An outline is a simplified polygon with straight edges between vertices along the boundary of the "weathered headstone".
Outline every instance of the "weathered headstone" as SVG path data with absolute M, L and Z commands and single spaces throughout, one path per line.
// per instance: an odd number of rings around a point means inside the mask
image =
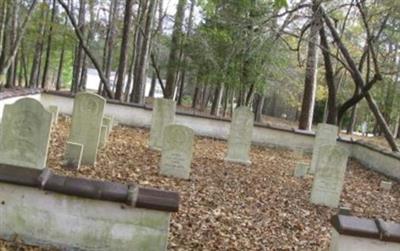
M 10 105 L 5 105 L 4 110 L 1 127 L 0 140 L 0 163 L 39 169 L 45 168 L 47 157 L 52 117 L 51 113 L 46 110 L 39 101 L 29 98 L 23 98 Z
M 154 105 L 152 115 L 152 120 L 150 134 L 149 147 L 156 150 L 161 150 L 163 141 L 163 132 L 165 127 L 170 124 L 174 123 L 175 117 L 176 106 L 176 102 L 172 100 L 168 99 L 154 99 Z
M 254 115 L 248 107 L 244 106 L 237 108 L 234 112 L 231 124 L 228 141 L 228 148 L 227 155 L 225 159 L 226 161 L 235 162 L 247 165 L 252 164 L 249 157 L 249 153 L 251 145 L 252 135 L 254 120 Z
M 311 162 L 311 166 L 309 170 L 309 173 L 314 174 L 316 171 L 316 166 L 318 159 L 321 154 L 320 155 L 320 150 L 321 146 L 330 145 L 336 145 L 337 134 L 338 132 L 338 127 L 334 125 L 326 124 L 318 124 L 318 127 L 314 142 L 312 158 Z
M 106 116 L 106 114 L 103 118 L 103 126 L 106 126 L 107 128 L 107 137 L 110 134 L 114 125 L 114 121 L 113 116 Z
M 164 132 L 162 150 L 161 157 L 160 172 L 162 175 L 171 176 L 184 179 L 189 179 L 190 174 L 192 157 L 193 153 L 193 145 L 194 133 L 192 129 L 188 127 L 181 125 L 169 125 L 165 127 Z
M 58 106 L 52 105 L 51 104 L 48 108 L 49 112 L 51 112 L 52 116 L 52 124 L 56 125 L 58 120 L 59 109 Z
M 294 177 L 304 177 L 306 175 L 309 168 L 309 164 L 307 163 L 302 162 L 298 162 L 296 165 L 294 173 Z
M 331 207 L 337 207 L 340 201 L 340 197 L 342 190 L 348 158 L 348 151 L 342 147 L 336 146 L 332 146 L 329 145 L 325 146 L 321 146 L 319 151 L 320 155 L 318 159 L 317 166 L 317 170 L 314 179 L 311 195 L 311 202 L 315 204 L 325 205 Z
M 101 127 L 100 136 L 99 148 L 103 148 L 106 144 L 108 137 L 108 127 L 104 125 Z
M 66 151 L 65 155 L 64 166 L 68 167 L 69 168 L 78 170 L 80 168 L 81 160 L 82 160 L 83 148 L 84 148 L 82 144 L 71 142 L 67 142 L 66 145 Z
M 90 93 L 82 92 L 77 94 L 75 98 L 73 110 L 71 130 L 69 138 L 69 142 L 79 143 L 83 145 L 82 165 L 91 165 L 95 164 L 98 146 L 99 146 L 100 134 L 106 101 L 102 96 Z
M 390 191 L 392 187 L 392 182 L 390 181 L 381 181 L 380 185 L 380 189 L 384 191 Z

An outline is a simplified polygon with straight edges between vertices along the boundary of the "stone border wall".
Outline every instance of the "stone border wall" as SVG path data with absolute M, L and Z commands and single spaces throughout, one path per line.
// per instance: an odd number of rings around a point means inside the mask
M 0 164 L 0 238 L 7 240 L 14 240 L 16 236 L 25 244 L 37 245 L 50 248 L 54 247 L 69 250 L 145 250 L 164 251 L 167 246 L 168 240 L 170 213 L 179 211 L 179 193 L 155 189 L 139 187 L 133 184 L 129 185 L 113 182 L 56 175 L 48 169 L 41 170 Z M 88 233 L 87 229 L 94 229 Z
M 348 149 L 350 156 L 359 161 L 367 167 L 395 179 L 400 180 L 400 154 L 396 154 L 359 141 L 356 142 L 342 139 L 338 139 L 339 143 Z M 314 138 L 315 134 L 301 130 L 280 128 L 274 126 L 255 123 L 252 142 L 257 145 L 290 149 L 300 148 L 307 152 L 312 152 Z M 229 132 L 230 123 L 230 119 L 201 115 L 178 111 L 176 114 L 176 122 L 192 128 L 197 135 L 226 140 Z M 115 118 L 119 123 L 130 126 L 150 128 L 152 108 L 147 106 L 108 100 L 105 110 L 105 114 L 113 114 Z M 50 105 L 57 105 L 62 113 L 70 115 L 72 113 L 73 101 L 73 95 L 66 92 L 62 92 L 46 91 L 40 95 L 39 99 L 46 107 Z M 0 109 L 3 102 L 0 99 Z
M 353 251 L 357 250 L 374 251 L 394 251 L 400 250 L 400 224 L 394 222 L 390 222 L 379 219 L 372 219 L 355 217 L 350 215 L 335 215 L 331 218 L 332 230 L 332 237 L 330 249 L 332 251 Z

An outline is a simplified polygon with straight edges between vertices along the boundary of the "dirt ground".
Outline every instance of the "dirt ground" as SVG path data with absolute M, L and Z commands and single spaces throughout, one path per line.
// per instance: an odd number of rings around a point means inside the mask
M 248 167 L 224 162 L 226 142 L 208 138 L 196 137 L 191 179 L 187 181 L 165 177 L 158 175 L 160 153 L 147 148 L 149 133 L 147 129 L 132 128 L 120 126 L 115 127 L 105 148 L 99 151 L 96 167 L 84 166 L 78 171 L 65 171 L 61 166 L 64 147 L 68 134 L 69 120 L 62 117 L 52 135 L 48 166 L 60 174 L 128 183 L 134 182 L 143 186 L 159 188 L 179 192 L 181 196 L 180 210 L 172 216 L 168 250 L 325 250 L 330 244 L 330 228 L 329 219 L 337 211 L 326 207 L 312 205 L 309 201 L 312 179 L 311 175 L 303 179 L 293 177 L 293 171 L 298 160 L 291 151 L 259 147 L 252 147 L 251 152 L 252 165 Z M 372 171 L 364 169 L 359 163 L 350 160 L 340 203 L 351 208 L 353 214 L 365 217 L 377 217 L 400 222 L 400 184 L 395 181 L 391 192 L 383 192 L 379 190 L 379 182 L 387 178 Z M 0 241 L 0 251 L 11 250 L 42 250 L 34 247 L 26 247 L 17 240 L 13 243 Z M 310 156 L 305 156 L 302 161 L 310 161 Z

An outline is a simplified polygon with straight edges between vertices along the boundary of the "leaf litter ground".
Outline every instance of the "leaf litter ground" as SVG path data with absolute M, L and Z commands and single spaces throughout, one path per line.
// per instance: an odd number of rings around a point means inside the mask
M 61 117 L 56 129 L 52 134 L 48 163 L 49 167 L 59 174 L 127 183 L 136 183 L 142 186 L 158 188 L 179 192 L 181 196 L 180 211 L 172 215 L 168 250 L 325 250 L 329 247 L 330 237 L 330 228 L 329 219 L 338 210 L 310 204 L 309 199 L 312 182 L 312 175 L 303 179 L 293 177 L 293 172 L 298 158 L 292 151 L 253 146 L 251 150 L 252 165 L 248 167 L 224 162 L 224 157 L 227 145 L 225 141 L 201 137 L 196 137 L 191 179 L 187 181 L 158 175 L 160 153 L 146 148 L 150 132 L 146 129 L 118 126 L 114 128 L 105 147 L 99 151 L 96 167 L 82 166 L 79 171 L 70 171 L 62 168 L 62 158 L 69 129 L 69 118 Z M 341 204 L 351 208 L 353 215 L 367 217 L 377 217 L 400 222 L 400 184 L 395 181 L 391 192 L 383 192 L 379 190 L 380 181 L 388 179 L 375 172 L 365 169 L 355 161 L 349 161 L 342 197 Z M 43 250 L 39 248 L 25 246 L 17 240 L 13 242 L 0 242 L 0 251 L 11 250 Z M 310 162 L 310 156 L 305 156 L 301 161 Z

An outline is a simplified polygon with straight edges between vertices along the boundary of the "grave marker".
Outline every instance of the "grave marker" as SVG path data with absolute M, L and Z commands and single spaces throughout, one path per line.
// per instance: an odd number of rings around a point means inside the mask
M 251 164 L 249 157 L 249 153 L 251 145 L 252 135 L 254 120 L 254 115 L 248 107 L 244 106 L 237 108 L 234 112 L 231 124 L 228 141 L 228 148 L 227 155 L 225 161 L 236 162 L 247 165 Z
M 184 179 L 189 179 L 190 174 L 193 151 L 193 147 L 194 131 L 190 128 L 185 126 L 179 125 L 169 125 L 165 127 L 164 132 L 162 150 L 160 169 L 160 172 L 162 175 L 171 176 Z
M 65 155 L 64 166 L 65 166 L 69 168 L 78 170 L 80 167 L 81 162 L 82 158 L 83 150 L 83 145 L 78 143 L 71 142 L 67 142 L 66 145 L 66 151 Z
M 0 140 L 0 162 L 3 164 L 7 164 L 38 169 L 44 169 L 46 165 L 52 118 L 51 113 L 46 110 L 39 101 L 31 98 L 23 98 L 10 105 L 5 105 L 4 110 L 1 127 Z
M 325 205 L 331 207 L 336 207 L 339 205 L 344 179 L 348 158 L 348 151 L 342 147 L 336 146 L 332 146 L 329 145 L 320 147 L 320 156 L 317 163 L 317 170 L 314 179 L 311 195 L 311 202 L 315 204 Z
M 114 123 L 114 121 L 113 116 L 110 116 L 104 115 L 102 123 L 104 124 L 102 125 L 107 127 L 107 136 L 111 133 Z
M 95 164 L 98 146 L 99 146 L 100 134 L 106 101 L 104 98 L 96 94 L 81 92 L 76 95 L 74 103 L 70 136 L 69 137 L 69 141 L 82 144 L 83 146 L 82 164 L 89 165 Z
M 154 105 L 152 115 L 152 120 L 150 134 L 149 147 L 156 150 L 161 150 L 163 141 L 163 132 L 165 127 L 170 124 L 174 123 L 175 118 L 176 104 L 175 100 L 165 99 L 154 99 Z
M 337 134 L 338 132 L 338 127 L 334 125 L 326 124 L 320 123 L 322 124 L 318 124 L 318 127 L 314 142 L 313 151 L 310 170 L 308 171 L 313 175 L 316 171 L 316 167 L 318 159 L 321 154 L 320 155 L 320 150 L 321 146 L 328 145 L 336 145 Z
M 100 136 L 99 148 L 103 148 L 105 145 L 107 141 L 108 135 L 108 127 L 104 125 L 101 127 Z
M 52 105 L 51 104 L 48 108 L 48 111 L 51 112 L 52 116 L 52 124 L 56 125 L 58 121 L 59 110 L 58 106 Z

